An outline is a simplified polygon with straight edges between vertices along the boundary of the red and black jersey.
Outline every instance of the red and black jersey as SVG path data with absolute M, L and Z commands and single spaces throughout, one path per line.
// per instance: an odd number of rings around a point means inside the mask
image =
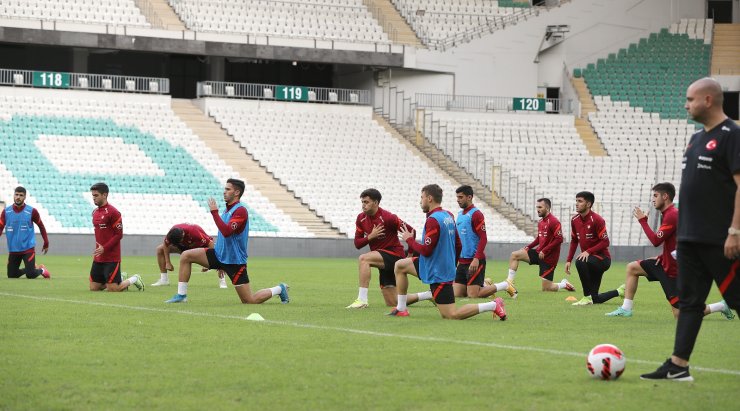
M 354 240 L 354 245 L 358 250 L 368 244 L 371 251 L 383 251 L 399 257 L 405 257 L 404 248 L 401 244 L 398 238 L 398 232 L 401 226 L 405 226 L 408 231 L 414 231 L 413 227 L 407 224 L 394 214 L 379 207 L 377 211 L 372 217 L 363 212 L 358 215 L 356 221 L 356 230 Z M 367 237 L 372 231 L 374 227 L 379 225 L 384 227 L 384 233 L 372 241 L 368 241 Z
M 567 259 L 567 262 L 571 262 L 575 254 L 576 249 L 580 243 L 581 250 L 599 258 L 610 258 L 610 254 L 608 250 L 609 242 L 605 221 L 602 217 L 590 210 L 584 217 L 577 213 L 571 220 L 571 244 Z
M 171 228 L 178 228 L 183 230 L 183 240 L 178 244 L 171 244 L 169 240 L 165 237 L 164 244 L 168 246 L 172 245 L 176 247 L 181 251 L 197 248 L 207 248 L 209 244 L 213 239 L 199 226 L 195 224 L 190 224 L 184 223 L 175 225 Z
M 557 265 L 559 259 L 561 247 L 563 239 L 561 223 L 552 213 L 548 213 L 548 215 L 542 218 L 538 223 L 538 236 L 526 247 L 544 253 L 544 257 L 543 262 L 553 267 Z
M 661 256 L 661 264 L 666 274 L 674 279 L 677 275 L 677 261 L 670 255 L 676 248 L 678 216 L 678 210 L 672 205 L 662 211 L 662 219 L 661 224 L 657 232 L 653 232 L 649 226 L 647 217 L 640 219 L 639 222 L 648 238 L 655 247 L 663 244 L 663 248 Z
M 122 217 L 119 211 L 109 203 L 107 205 L 96 208 L 92 213 L 92 217 L 94 229 L 96 245 L 99 244 L 105 249 L 101 255 L 93 257 L 95 262 L 121 262 L 120 242 L 123 236 Z

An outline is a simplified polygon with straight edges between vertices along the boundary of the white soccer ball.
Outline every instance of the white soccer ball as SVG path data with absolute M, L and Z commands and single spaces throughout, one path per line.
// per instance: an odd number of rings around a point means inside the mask
M 587 368 L 590 375 L 594 378 L 605 380 L 615 380 L 620 377 L 624 371 L 626 363 L 626 358 L 624 354 L 619 348 L 614 345 L 608 344 L 599 344 L 590 351 L 587 358 Z

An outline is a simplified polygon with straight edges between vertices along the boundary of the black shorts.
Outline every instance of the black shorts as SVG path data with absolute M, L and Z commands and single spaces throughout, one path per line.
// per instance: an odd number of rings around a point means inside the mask
M 454 292 L 452 282 L 446 282 L 444 283 L 434 283 L 430 284 L 430 290 L 432 293 L 435 304 L 454 304 L 455 302 Z
M 90 273 L 90 282 L 101 284 L 120 284 L 122 280 L 121 277 L 121 262 L 93 262 Z
M 388 287 L 395 287 L 396 284 L 394 268 L 396 262 L 404 258 L 389 253 L 385 251 L 379 250 L 379 253 L 383 259 L 384 263 L 384 268 L 379 270 L 379 283 L 381 288 Z
M 224 264 L 219 261 L 216 255 L 215 249 L 207 249 L 206 254 L 210 270 L 211 269 L 223 270 L 231 280 L 232 284 L 235 285 L 248 284 L 249 281 L 246 264 Z
M 538 252 L 532 249 L 528 249 L 527 251 L 529 259 L 529 265 L 539 265 L 539 277 L 545 280 L 553 281 L 554 273 L 556 266 L 552 266 L 544 262 L 540 261 Z
M 486 259 L 479 260 L 479 267 L 475 273 L 470 273 L 469 268 L 471 264 L 465 264 L 459 263 L 457 267 L 456 277 L 454 282 L 460 284 L 464 284 L 468 286 L 475 285 L 479 286 L 483 286 L 485 275 L 486 261 Z
M 419 270 L 420 272 L 419 265 L 419 257 L 412 257 L 412 259 L 417 276 L 419 275 Z
M 677 285 L 677 279 L 674 277 L 669 277 L 665 272 L 661 264 L 656 264 L 656 259 L 648 259 L 644 260 L 639 260 L 638 263 L 645 272 L 647 274 L 646 277 L 650 282 L 659 281 L 666 297 L 669 302 L 674 308 L 678 308 L 678 301 L 679 301 Z

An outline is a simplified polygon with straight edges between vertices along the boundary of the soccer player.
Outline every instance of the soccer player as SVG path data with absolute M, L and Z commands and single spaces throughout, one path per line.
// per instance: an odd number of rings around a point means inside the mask
M 723 113 L 723 89 L 715 79 L 703 78 L 692 83 L 687 89 L 685 107 L 690 118 L 704 126 L 693 134 L 683 155 L 680 199 L 681 209 L 678 221 L 677 242 L 679 309 L 673 353 L 655 372 L 641 375 L 642 379 L 655 380 L 694 381 L 689 371 L 689 362 L 703 319 L 706 299 L 714 280 L 729 307 L 737 311 L 740 307 L 740 280 L 736 275 L 740 262 L 740 160 L 740 127 Z
M 582 252 L 576 257 L 576 266 L 582 286 L 584 297 L 573 305 L 578 306 L 602 303 L 599 299 L 599 289 L 603 275 L 609 268 L 611 263 L 610 253 L 608 249 L 609 241 L 605 222 L 603 218 L 591 210 L 595 200 L 594 193 L 583 191 L 576 194 L 576 214 L 571 220 L 571 242 L 565 269 L 566 274 L 570 275 L 570 267 L 576 250 L 579 245 Z
M 647 237 L 655 247 L 663 245 L 662 253 L 659 257 L 635 261 L 628 264 L 625 283 L 616 290 L 624 299 L 622 306 L 611 312 L 606 316 L 632 317 L 633 301 L 638 285 L 639 277 L 644 276 L 650 281 L 659 281 L 670 304 L 675 318 L 678 318 L 678 293 L 676 285 L 677 265 L 672 254 L 676 247 L 676 231 L 678 220 L 678 211 L 672 202 L 675 195 L 675 187 L 669 181 L 655 185 L 652 189 L 652 199 L 654 208 L 662 213 L 661 224 L 657 232 L 653 232 L 648 223 L 648 218 L 638 206 L 634 209 L 633 214 L 640 224 Z M 705 309 L 705 315 L 717 310 L 722 313 L 728 320 L 734 318 L 732 311 L 723 303 L 709 304 Z
M 214 243 L 212 238 L 206 234 L 204 230 L 198 225 L 185 223 L 175 225 L 169 230 L 162 244 L 156 247 L 156 255 L 161 275 L 159 280 L 151 285 L 154 286 L 165 286 L 169 285 L 169 280 L 167 271 L 173 271 L 174 269 L 170 260 L 170 253 L 181 253 L 187 250 L 195 248 L 214 248 Z M 220 288 L 227 288 L 225 277 L 222 271 L 218 271 Z
M 35 263 L 35 251 L 36 241 L 33 224 L 37 225 L 44 242 L 42 249 L 43 254 L 47 253 L 49 245 L 46 229 L 37 210 L 25 203 L 27 191 L 23 186 L 17 186 L 14 191 L 14 203 L 4 209 L 0 215 L 0 237 L 4 229 L 7 233 L 7 244 L 9 253 L 7 265 L 7 278 L 19 278 L 24 275 L 30 280 L 41 276 L 46 279 L 50 279 L 50 273 L 42 263 L 37 270 Z M 24 264 L 24 269 L 19 268 L 22 260 Z
M 547 198 L 539 198 L 536 203 L 536 210 L 539 218 L 537 237 L 528 245 L 521 249 L 511 253 L 509 261 L 508 281 L 514 282 L 520 260 L 539 267 L 539 275 L 542 280 L 542 291 L 552 291 L 556 292 L 563 288 L 569 291 L 575 291 L 574 287 L 566 278 L 557 283 L 553 282 L 554 272 L 557 265 L 563 240 L 561 224 L 557 218 L 551 214 L 551 200 Z
M 458 308 L 455 304 L 455 298 L 452 284 L 456 275 L 456 260 L 462 248 L 452 213 L 441 208 L 443 192 L 439 185 L 433 184 L 424 187 L 421 192 L 421 208 L 427 214 L 427 218 L 422 235 L 423 244 L 417 243 L 413 232 L 402 226 L 399 231 L 402 239 L 406 242 L 412 250 L 420 254 L 417 271 L 422 282 L 429 285 L 435 302 L 442 317 L 446 319 L 465 319 L 483 312 L 492 311 L 495 318 L 506 320 L 507 316 L 504 307 L 503 300 L 499 297 L 492 301 L 479 304 L 468 304 Z M 388 315 L 408 317 L 407 300 L 408 279 L 406 274 L 398 271 L 396 281 L 398 293 L 398 304 Z
M 453 286 L 455 297 L 481 298 L 490 296 L 499 291 L 506 290 L 510 297 L 516 298 L 518 293 L 512 281 L 505 281 L 495 284 L 484 286 L 486 262 L 485 249 L 487 242 L 487 236 L 483 212 L 476 208 L 472 201 L 474 193 L 472 187 L 468 185 L 463 185 L 456 189 L 456 196 L 457 202 L 461 209 L 458 213 L 456 223 L 457 229 L 462 245 L 462 249 L 457 267 L 455 280 Z
M 358 264 L 359 280 L 359 288 L 357 300 L 345 308 L 360 309 L 368 307 L 368 290 L 371 277 L 371 267 L 378 268 L 380 288 L 387 306 L 396 306 L 396 288 L 394 269 L 395 263 L 405 257 L 404 249 L 398 238 L 399 227 L 407 227 L 413 233 L 414 229 L 392 213 L 379 207 L 382 198 L 381 194 L 377 189 L 371 188 L 363 191 L 360 196 L 363 211 L 357 216 L 354 243 L 357 250 L 369 245 L 370 251 L 359 256 Z M 418 294 L 413 294 L 410 298 L 409 304 L 418 301 Z M 422 299 L 431 299 L 431 295 L 420 292 Z
M 242 303 L 247 304 L 260 304 L 277 295 L 284 304 L 289 302 L 288 287 L 284 282 L 273 287 L 252 293 L 247 270 L 249 222 L 247 208 L 240 200 L 244 192 L 245 185 L 242 180 L 231 178 L 225 184 L 223 198 L 226 204 L 226 210 L 219 216 L 216 200 L 211 198 L 207 201 L 215 223 L 219 231 L 214 248 L 194 248 L 183 252 L 180 258 L 178 292 L 166 303 L 182 303 L 187 301 L 187 290 L 193 262 L 207 269 L 223 270 L 229 277 Z
M 108 202 L 109 188 L 105 183 L 100 182 L 93 185 L 90 189 L 93 201 L 97 208 L 92 212 L 92 216 L 96 245 L 93 255 L 93 261 L 90 273 L 89 288 L 92 292 L 106 290 L 110 292 L 118 292 L 127 290 L 130 285 L 134 285 L 139 291 L 144 291 L 144 283 L 139 275 L 135 275 L 127 279 L 122 279 L 120 242 L 123 236 L 122 217 L 119 211 Z

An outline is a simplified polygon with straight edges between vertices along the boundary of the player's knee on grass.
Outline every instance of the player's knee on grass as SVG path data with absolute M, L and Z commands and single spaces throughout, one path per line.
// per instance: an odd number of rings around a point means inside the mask
M 455 304 L 437 304 L 437 307 L 439 311 L 442 318 L 445 319 L 458 319 L 456 313 Z

